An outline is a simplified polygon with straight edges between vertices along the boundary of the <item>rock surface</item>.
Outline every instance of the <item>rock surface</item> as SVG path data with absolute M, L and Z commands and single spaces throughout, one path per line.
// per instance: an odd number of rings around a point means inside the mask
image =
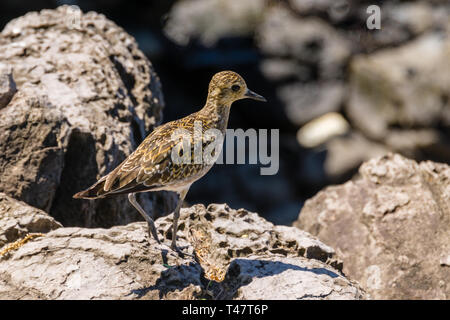
M 181 258 L 168 249 L 172 216 L 160 217 L 156 222 L 159 232 L 167 236 L 161 247 L 151 239 L 149 243 L 146 224 L 138 222 L 106 229 L 60 228 L 28 242 L 16 250 L 0 258 L 0 299 L 195 299 L 199 298 L 230 299 L 361 299 L 367 296 L 357 284 L 344 277 L 339 270 L 343 266 L 336 258 L 333 250 L 305 232 L 291 227 L 275 226 L 256 215 L 243 209 L 233 210 L 225 205 L 210 205 L 207 209 L 201 204 L 182 210 L 177 244 L 192 254 L 194 249 L 188 241 L 190 232 L 203 228 L 211 234 L 208 253 L 203 258 L 211 263 L 201 265 L 188 254 Z M 213 267 L 222 268 L 227 272 L 223 282 L 212 282 L 207 291 L 208 281 L 202 276 Z
M 16 92 L 17 91 L 15 83 L 13 79 L 12 74 L 9 70 L 6 70 L 2 68 L 0 68 L 0 109 L 1 109 L 7 105 L 10 101 Z
M 10 22 L 0 34 L 0 63 L 13 70 L 12 75 L 18 90 L 11 101 L 0 110 L 0 191 L 49 213 L 65 226 L 105 227 L 127 223 L 140 219 L 139 214 L 121 197 L 93 202 L 72 199 L 73 194 L 87 187 L 120 163 L 161 120 L 164 103 L 159 80 L 151 64 L 139 49 L 134 39 L 102 15 L 93 12 L 85 13 L 68 6 L 63 6 L 56 9 L 29 13 Z M 143 195 L 140 200 L 146 210 L 163 211 L 161 203 L 167 197 Z
M 30 206 L 22 202 L 9 197 L 5 193 L 0 193 L 0 247 L 24 237 L 29 233 L 45 233 L 63 226 L 60 223 L 56 222 L 53 218 L 43 211 Z
M 323 241 L 334 248 L 343 260 L 345 274 L 361 283 L 374 299 L 450 299 L 450 269 L 447 264 L 450 254 L 450 170 L 448 165 L 426 161 L 419 163 L 396 154 L 390 154 L 367 162 L 360 167 L 360 177 L 339 186 L 328 187 L 306 202 L 297 221 L 294 225 L 317 236 Z

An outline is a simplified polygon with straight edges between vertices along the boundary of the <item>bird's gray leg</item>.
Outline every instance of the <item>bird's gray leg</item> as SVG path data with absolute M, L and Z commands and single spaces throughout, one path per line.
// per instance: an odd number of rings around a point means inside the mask
M 177 250 L 176 241 L 176 237 L 178 225 L 178 221 L 180 214 L 180 210 L 185 197 L 189 189 L 189 187 L 179 192 L 179 200 L 176 208 L 174 212 L 173 219 L 172 241 L 171 248 L 173 250 Z
M 157 242 L 159 245 L 160 243 L 154 223 L 153 219 L 148 215 L 138 203 L 136 200 L 135 193 L 131 193 L 127 195 L 130 202 L 133 206 L 144 218 L 147 221 L 148 225 L 149 236 L 150 236 L 150 232 L 153 237 Z

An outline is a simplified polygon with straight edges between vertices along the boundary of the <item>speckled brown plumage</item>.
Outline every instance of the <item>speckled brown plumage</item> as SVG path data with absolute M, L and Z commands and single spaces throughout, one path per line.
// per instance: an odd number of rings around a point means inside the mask
M 172 135 L 176 129 L 183 129 L 190 133 L 191 141 L 191 156 L 193 152 L 194 121 L 201 121 L 202 134 L 209 129 L 217 129 L 224 133 L 227 126 L 231 104 L 238 99 L 249 98 L 264 101 L 264 98 L 247 89 L 246 83 L 240 75 L 231 71 L 223 71 L 214 75 L 209 85 L 207 101 L 204 107 L 199 111 L 180 119 L 162 125 L 149 134 L 133 153 L 111 172 L 99 180 L 89 188 L 74 195 L 74 198 L 94 199 L 123 194 L 133 194 L 139 192 L 166 190 L 178 192 L 181 200 L 175 212 L 179 209 L 185 195 L 191 184 L 203 176 L 213 165 L 204 162 L 199 164 L 193 163 L 188 164 L 176 163 L 172 160 L 172 150 L 180 141 L 176 139 L 172 139 Z M 136 202 L 130 199 L 133 205 L 142 213 Z M 202 144 L 209 143 L 205 139 Z M 144 216 L 150 225 L 152 223 Z
M 90 188 L 75 195 L 76 198 L 98 198 L 117 195 L 126 193 L 161 190 L 162 189 L 175 189 L 180 187 L 188 181 L 193 180 L 202 172 L 203 164 L 179 164 L 173 163 L 171 156 L 172 148 L 179 142 L 176 140 L 172 140 L 171 136 L 175 129 L 181 128 L 193 132 L 194 128 L 194 121 L 202 121 L 203 129 L 207 129 L 215 126 L 214 122 L 202 113 L 198 112 L 184 118 L 167 123 L 159 127 L 148 136 L 131 155 L 110 173 L 102 178 Z

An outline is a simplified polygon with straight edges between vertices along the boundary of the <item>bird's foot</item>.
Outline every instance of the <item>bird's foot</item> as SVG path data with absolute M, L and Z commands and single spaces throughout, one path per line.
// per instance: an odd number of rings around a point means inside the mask
M 193 255 L 186 252 L 183 252 L 183 249 L 187 249 L 188 247 L 189 246 L 178 247 L 176 244 L 172 243 L 170 247 L 173 252 L 176 252 L 179 256 L 183 258 L 185 255 L 189 256 L 194 257 Z

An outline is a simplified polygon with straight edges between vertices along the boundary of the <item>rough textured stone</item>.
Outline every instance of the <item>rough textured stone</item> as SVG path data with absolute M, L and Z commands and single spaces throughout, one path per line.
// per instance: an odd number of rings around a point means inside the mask
M 11 67 L 18 91 L 8 105 L 0 110 L 0 190 L 31 205 L 50 213 L 66 226 L 108 226 L 130 222 L 139 218 L 139 214 L 121 197 L 93 202 L 72 199 L 73 194 L 88 186 L 101 176 L 109 172 L 134 150 L 149 131 L 161 121 L 161 112 L 164 104 L 159 80 L 150 63 L 139 49 L 134 39 L 102 15 L 92 12 L 85 14 L 66 5 L 56 9 L 29 13 L 10 22 L 0 34 L 0 63 Z M 147 210 L 162 211 L 161 205 L 150 199 L 164 199 L 156 196 L 142 195 L 141 201 Z
M 4 108 L 10 101 L 16 92 L 17 91 L 15 83 L 13 79 L 12 74 L 9 70 L 5 70 L 7 69 L 0 66 L 0 109 Z
M 272 255 L 267 257 L 263 256 L 251 256 L 244 258 L 234 259 L 230 266 L 229 273 L 235 275 L 236 278 L 229 281 L 237 283 L 240 286 L 234 299 L 250 300 L 261 299 L 282 300 L 319 299 L 347 299 L 363 298 L 364 295 L 357 286 L 350 286 L 348 281 L 338 273 L 324 268 L 322 264 L 315 261 L 302 258 Z
M 43 211 L 32 207 L 22 202 L 12 198 L 3 193 L 0 193 L 0 248 L 5 245 L 25 236 L 29 233 L 45 233 L 63 226 L 57 222 L 53 218 Z
M 225 205 L 210 205 L 207 209 L 200 204 L 190 208 L 182 209 L 178 235 L 178 246 L 187 246 L 187 251 L 192 253 L 194 249 L 188 241 L 190 231 L 202 226 L 211 233 L 211 245 L 216 260 L 210 261 L 215 265 L 223 266 L 227 272 L 223 282 L 212 282 L 207 291 L 208 281 L 203 276 L 207 265 L 198 263 L 188 254 L 182 258 L 168 249 L 172 219 L 171 215 L 156 220 L 158 231 L 167 237 L 161 247 L 148 238 L 146 223 L 139 222 L 107 229 L 61 228 L 28 242 L 7 256 L 0 258 L 0 298 L 7 299 L 192 299 L 201 298 L 230 299 L 358 299 L 367 297 L 358 285 L 344 277 L 339 270 L 343 265 L 335 258 L 333 250 L 305 232 L 291 227 L 275 226 L 256 215 L 243 209 L 233 210 Z
M 350 277 L 360 282 L 373 298 L 382 299 L 449 299 L 450 295 L 450 270 L 446 264 L 450 250 L 450 169 L 448 165 L 426 161 L 418 163 L 396 154 L 389 155 L 366 162 L 359 168 L 360 177 L 339 186 L 328 187 L 306 202 L 295 225 L 317 236 L 323 241 L 335 248 L 344 261 L 344 272 Z

